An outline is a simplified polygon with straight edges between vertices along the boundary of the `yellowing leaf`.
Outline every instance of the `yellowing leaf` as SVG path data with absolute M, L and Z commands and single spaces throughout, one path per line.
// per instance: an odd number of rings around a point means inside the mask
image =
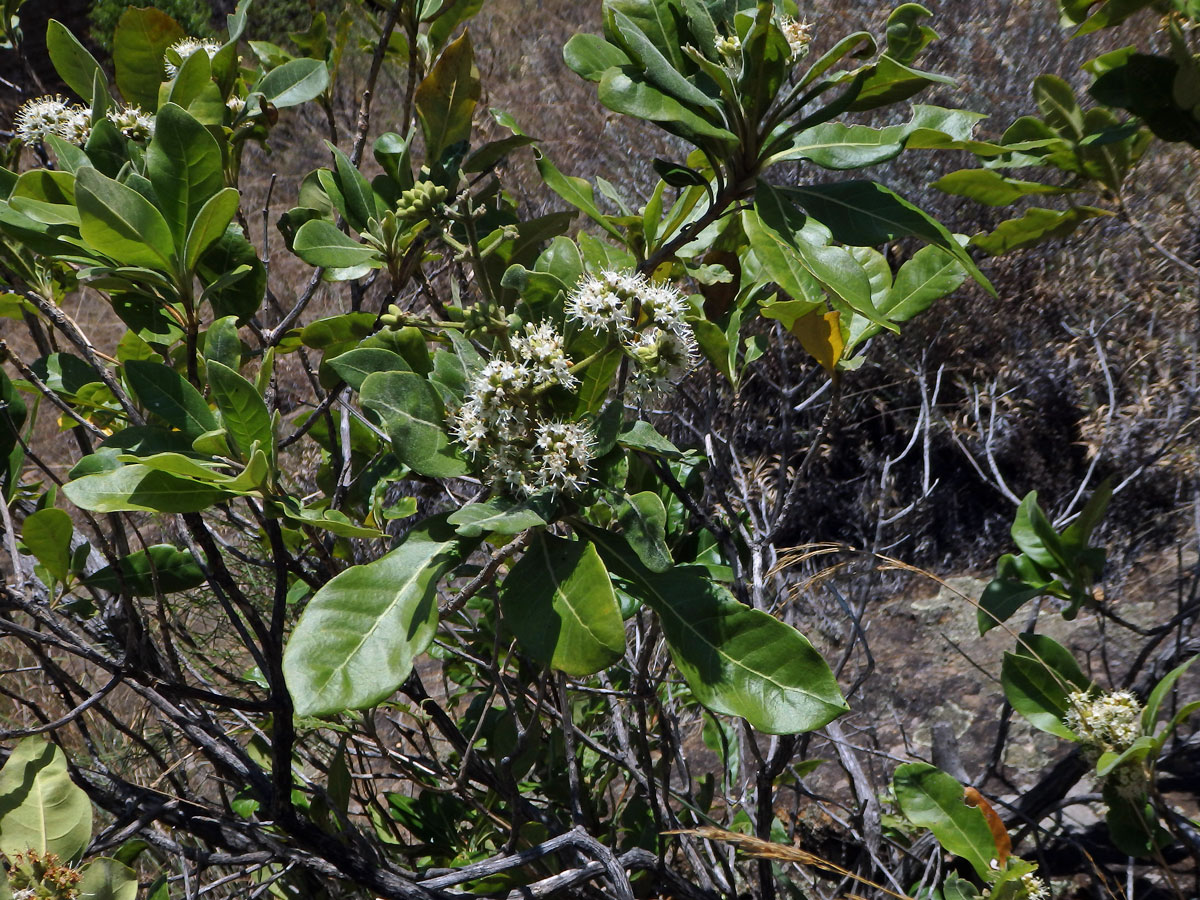
M 821 314 L 820 310 L 815 310 L 796 320 L 791 330 L 806 350 L 828 371 L 832 373 L 841 357 L 844 349 L 844 341 L 840 327 L 840 312 L 834 311 Z

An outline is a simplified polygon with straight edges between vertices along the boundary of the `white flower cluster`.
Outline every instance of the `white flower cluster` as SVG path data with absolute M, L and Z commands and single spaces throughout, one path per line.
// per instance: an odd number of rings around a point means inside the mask
M 221 48 L 220 44 L 212 40 L 192 37 L 184 37 L 167 48 L 168 53 L 173 52 L 180 58 L 181 64 L 177 65 L 164 57 L 164 66 L 167 77 L 171 79 L 176 76 L 182 63 L 195 53 L 203 50 L 211 60 Z
M 799 60 L 808 54 L 812 38 L 812 24 L 801 22 L 786 16 L 780 23 L 780 27 L 788 43 L 792 61 Z
M 91 112 L 82 106 L 70 104 L 59 94 L 32 99 L 24 103 L 19 109 L 14 120 L 14 135 L 25 143 L 37 143 L 54 134 L 71 143 L 82 145 L 86 141 L 91 129 Z
M 514 494 L 523 495 L 546 489 L 573 493 L 585 486 L 591 454 L 592 434 L 586 426 L 577 423 L 546 420 L 539 417 L 539 391 L 548 386 L 574 387 L 578 380 L 569 370 L 570 365 L 561 337 L 550 323 L 526 326 L 524 334 L 512 338 L 511 345 L 515 360 L 493 359 L 472 380 L 466 401 L 452 417 L 451 423 L 454 436 L 470 453 L 486 457 L 488 476 Z
M 1013 900 L 1051 900 L 1051 890 L 1044 880 L 1038 877 L 1031 872 L 1022 876 L 1019 885 L 1015 894 L 1005 894 L 1006 897 L 1011 896 Z M 993 896 L 990 888 L 984 890 L 980 896 L 980 900 L 988 900 Z
M 642 274 L 605 271 L 598 277 L 586 276 L 567 300 L 566 315 L 591 331 L 616 337 L 634 364 L 631 385 L 635 393 L 647 396 L 660 392 L 681 379 L 696 363 L 697 347 L 692 329 L 685 317 L 687 306 L 684 296 L 671 285 L 653 285 Z
M 1142 708 L 1135 696 L 1127 691 L 1104 693 L 1094 697 L 1090 690 L 1072 692 L 1069 698 L 1070 706 L 1063 723 L 1086 742 L 1104 751 L 1120 752 L 1128 748 L 1142 733 L 1140 720 Z
M 151 137 L 153 133 L 153 117 L 135 105 L 109 108 L 106 116 L 121 132 L 126 137 L 137 140 L 145 140 Z

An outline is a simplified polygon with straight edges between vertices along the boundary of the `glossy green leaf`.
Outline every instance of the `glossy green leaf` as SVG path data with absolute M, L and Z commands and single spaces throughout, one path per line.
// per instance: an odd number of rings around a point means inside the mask
M 596 204 L 593 188 L 584 178 L 563 175 L 547 157 L 538 150 L 535 150 L 535 161 L 542 178 L 547 186 L 570 204 L 583 212 L 590 218 L 619 240 L 623 240 L 622 234 Z
M 469 34 L 465 31 L 460 38 L 449 44 L 417 89 L 415 95 L 415 106 L 425 140 L 426 158 L 432 162 L 439 159 L 446 148 L 469 137 L 473 113 L 481 95 L 481 86 Z
M 84 790 L 73 783 L 68 773 L 67 760 L 62 749 L 40 737 L 28 737 L 17 743 L 0 772 L 0 852 L 10 857 L 17 853 L 33 850 L 39 854 L 54 853 L 63 861 L 77 860 L 91 840 L 92 804 Z
M 1034 195 L 1052 195 L 1066 193 L 1072 189 L 1040 183 L 1007 178 L 993 169 L 965 169 L 952 172 L 933 182 L 932 187 L 950 194 L 967 197 L 989 206 L 1006 206 L 1024 197 Z
M 444 408 L 437 393 L 425 378 L 410 372 L 373 373 L 363 381 L 359 395 L 363 406 L 379 414 L 392 443 L 393 451 L 399 460 L 419 474 L 442 478 L 457 477 L 467 473 L 468 465 L 456 452 L 446 433 Z
M 177 247 L 184 247 L 193 223 L 205 203 L 225 186 L 221 149 L 210 132 L 184 109 L 169 101 L 161 107 L 156 115 L 154 135 L 146 151 L 146 174 L 154 188 L 160 209 L 169 225 Z M 216 240 L 224 230 L 223 225 L 211 239 Z
M 183 376 L 161 363 L 149 361 L 131 360 L 124 365 L 125 377 L 137 398 L 147 409 L 192 439 L 218 427 L 217 419 L 202 396 Z
M 598 35 L 583 33 L 576 33 L 568 40 L 563 50 L 563 58 L 569 68 L 582 78 L 594 83 L 599 83 L 606 71 L 613 68 L 629 65 L 631 61 L 628 55 L 618 47 Z
M 972 237 L 970 244 L 991 255 L 999 255 L 1070 235 L 1082 223 L 1093 218 L 1112 215 L 1110 211 L 1088 206 L 1075 206 L 1065 211 L 1059 211 L 1034 207 L 1027 210 L 1020 217 L 1003 222 L 990 233 Z
M 571 541 L 541 532 L 502 583 L 501 610 L 522 651 L 537 661 L 574 676 L 591 675 L 622 659 L 625 645 L 624 627 L 611 582 L 595 548 L 587 541 Z
M 241 366 L 242 348 L 235 317 L 227 316 L 214 320 L 204 333 L 203 351 L 206 362 L 217 361 L 236 371 Z
M 1000 558 L 997 565 L 997 575 L 985 588 L 980 598 L 977 619 L 979 630 L 981 635 L 1009 619 L 1028 601 L 1046 593 L 1051 586 L 1059 584 L 1047 575 L 1031 583 L 1025 576 L 1018 557 L 1007 554 Z M 1025 557 L 1026 565 L 1037 565 Z
M 186 36 L 181 27 L 167 14 L 153 7 L 141 8 L 130 7 L 122 14 L 113 37 L 113 60 L 117 87 L 126 101 L 151 112 L 157 110 L 159 87 L 165 78 L 163 59 L 166 48 Z
M 651 491 L 645 491 L 632 495 L 627 495 L 616 509 L 617 520 L 626 539 L 644 566 L 652 572 L 661 573 L 671 568 L 674 563 L 666 543 L 667 512 L 660 497 Z
M 720 103 L 707 95 L 683 76 L 677 67 L 684 60 L 670 61 L 648 36 L 642 31 L 636 23 L 614 6 L 611 11 L 612 20 L 626 51 L 641 68 L 646 79 L 659 90 L 663 91 L 693 110 L 702 109 L 721 110 Z M 677 53 L 677 47 L 666 48 Z
M 1063 720 L 1070 707 L 1069 694 L 1076 690 L 1086 690 L 1090 684 L 1070 652 L 1048 636 L 1028 633 L 1020 636 L 1016 653 L 1006 653 L 1002 664 L 1001 681 L 1005 696 L 1014 709 L 1040 730 L 1070 740 L 1076 739 L 1076 735 L 1067 728 Z
M 62 510 L 54 508 L 46 508 L 33 513 L 26 518 L 22 528 L 21 539 L 25 546 L 56 580 L 63 583 L 66 579 L 69 571 L 73 525 L 69 514 Z
M 78 887 L 80 900 L 136 900 L 139 884 L 136 872 L 117 860 L 103 857 L 98 857 L 91 860 L 83 867 Z
M 995 292 L 969 255 L 945 227 L 917 207 L 882 185 L 866 181 L 851 181 L 822 185 L 810 184 L 802 187 L 779 190 L 787 200 L 800 206 L 827 226 L 837 241 L 858 246 L 876 246 L 903 237 L 916 236 L 951 253 L 983 288 L 994 296 Z
M 137 191 L 101 174 L 96 168 L 84 168 L 76 175 L 76 200 L 80 215 L 80 236 L 89 247 L 111 258 L 122 265 L 143 267 L 165 273 L 174 272 L 175 244 L 170 227 L 159 210 Z
M 362 384 L 367 377 L 378 372 L 411 371 L 411 365 L 398 353 L 378 347 L 363 347 L 348 351 L 328 360 L 328 364 L 340 378 L 357 391 L 361 390 Z
M 266 100 L 277 108 L 285 108 L 307 102 L 321 95 L 329 87 L 329 72 L 324 60 L 305 58 L 296 58 L 288 61 L 270 71 L 254 86 L 253 91 L 263 94 Z
M 449 515 L 448 522 L 455 526 L 458 534 L 468 537 L 477 537 L 490 533 L 509 535 L 519 534 L 527 529 L 544 525 L 548 522 L 534 501 L 518 502 L 498 497 L 481 502 L 467 504 Z
M 295 253 L 309 265 L 336 269 L 357 267 L 364 264 L 376 267 L 381 265 L 378 250 L 362 244 L 340 231 L 333 223 L 323 219 L 314 219 L 304 223 L 297 231 L 293 247 Z
M 235 449 L 244 461 L 248 461 L 255 442 L 265 452 L 270 453 L 274 440 L 271 416 L 262 398 L 254 386 L 237 372 L 214 359 L 208 363 L 208 378 L 213 397 L 221 413 L 222 423 Z
M 343 152 L 327 140 L 326 145 L 334 157 L 335 163 L 334 180 L 341 195 L 345 202 L 345 216 L 348 223 L 357 231 L 362 232 L 366 230 L 369 219 L 378 217 L 376 199 L 370 184 Z
M 1195 656 L 1173 669 L 1157 682 L 1147 698 L 1141 720 L 1143 732 L 1148 734 L 1153 732 L 1157 721 L 1159 711 L 1163 702 L 1170 693 L 1179 679 L 1200 656 Z
M 412 531 L 396 549 L 371 563 L 351 567 L 333 578 L 313 596 L 288 640 L 283 659 L 285 679 L 298 715 L 329 715 L 375 705 L 390 696 L 410 674 L 415 657 L 427 648 L 437 630 L 437 582 L 460 561 L 466 549 L 442 518 L 426 521 Z
M 598 96 L 602 104 L 616 112 L 637 117 L 660 124 L 669 132 L 693 141 L 711 140 L 730 147 L 737 144 L 737 137 L 727 129 L 713 124 L 675 99 L 643 82 L 632 79 L 624 69 L 609 69 L 603 75 L 599 84 Z
M 200 512 L 232 496 L 220 488 L 135 464 L 101 474 L 89 475 L 69 482 L 63 486 L 63 492 L 77 507 L 96 512 L 115 512 L 132 511 L 174 513 Z
M 86 103 L 90 104 L 92 100 L 95 76 L 102 71 L 100 65 L 91 54 L 79 41 L 64 24 L 53 18 L 48 21 L 46 32 L 46 49 L 51 61 L 63 82 Z
M 199 587 L 206 583 L 204 572 L 189 552 L 168 544 L 158 544 L 129 554 L 119 559 L 116 566 L 105 566 L 83 579 L 84 585 L 111 593 L 122 593 L 128 596 L 151 596 L 188 590 Z
M 954 778 L 926 763 L 911 763 L 899 766 L 893 777 L 893 789 L 902 812 L 913 824 L 930 830 L 946 851 L 967 861 L 981 878 L 986 878 L 992 870 L 990 864 L 997 854 L 995 839 L 981 809 L 964 803 L 964 788 Z
M 696 697 L 709 711 L 744 717 L 756 730 L 776 734 L 798 733 L 818 729 L 848 710 L 836 681 L 824 659 L 800 632 L 766 613 L 739 603 L 727 590 L 711 581 L 703 567 L 675 567 L 661 574 L 647 570 L 624 541 L 616 535 L 589 528 L 585 532 L 599 549 L 611 573 L 627 581 L 627 590 L 657 613 L 673 659 Z
M 267 272 L 255 248 L 246 238 L 237 224 L 231 223 L 224 233 L 200 258 L 196 271 L 204 287 L 203 299 L 209 303 L 216 317 L 234 315 L 239 324 L 243 324 L 258 311 L 264 299 L 267 286 Z M 244 273 L 233 282 L 223 282 L 223 277 L 240 270 Z
M 195 269 L 204 253 L 225 235 L 227 229 L 237 212 L 240 198 L 239 192 L 233 188 L 224 188 L 209 198 L 195 214 L 186 237 L 185 248 L 185 266 L 190 271 Z

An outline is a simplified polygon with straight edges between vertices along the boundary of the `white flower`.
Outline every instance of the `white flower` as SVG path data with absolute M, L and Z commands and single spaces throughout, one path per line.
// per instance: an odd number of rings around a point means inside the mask
M 528 368 L 531 378 L 535 384 L 550 382 L 572 388 L 577 382 L 577 378 L 569 371 L 570 361 L 565 352 L 562 339 L 551 323 L 545 322 L 539 325 L 526 325 L 524 336 L 515 336 L 511 342 L 514 352 Z
M 72 108 L 62 96 L 54 95 L 27 100 L 19 109 L 14 120 L 14 135 L 25 143 L 35 143 L 41 141 L 50 134 L 61 135 L 63 126 L 73 117 Z
M 1021 895 L 1021 900 L 1050 900 L 1050 889 L 1044 881 L 1031 873 L 1028 873 L 1021 878 L 1021 889 L 1025 892 Z
M 582 281 L 568 299 L 566 310 L 568 318 L 579 321 L 585 328 L 598 332 L 614 332 L 620 334 L 627 332 L 632 322 L 630 308 L 631 302 L 647 284 L 643 276 L 632 273 L 621 273 L 606 271 L 598 278 L 589 276 Z
M 109 121 L 113 123 L 126 137 L 137 140 L 147 140 L 153 135 L 154 119 L 137 105 L 110 108 L 106 115 Z
M 1104 693 L 1095 698 L 1089 690 L 1072 692 L 1069 698 L 1070 706 L 1063 723 L 1087 743 L 1098 747 L 1103 751 L 1121 752 L 1129 747 L 1142 733 L 1140 720 L 1142 709 L 1135 696 L 1127 691 Z
M 180 61 L 178 65 L 174 63 L 168 57 L 163 58 L 166 75 L 170 79 L 176 76 L 182 63 L 195 53 L 202 50 L 206 53 L 211 60 L 221 48 L 220 44 L 212 40 L 192 37 L 185 37 L 175 42 L 166 49 L 168 54 L 173 53 L 179 57 Z
M 584 487 L 592 450 L 593 435 L 586 426 L 572 422 L 544 422 L 536 428 L 534 449 L 529 459 L 530 471 L 538 488 L 565 491 L 569 493 L 577 492 Z
M 232 95 L 226 102 L 226 107 L 233 113 L 235 117 L 241 113 L 245 107 L 246 103 L 245 99 L 237 95 Z
M 789 17 L 784 17 L 780 23 L 780 27 L 788 43 L 792 60 L 797 60 L 805 56 L 809 51 L 812 38 L 811 32 L 813 26 L 808 23 L 799 22 Z
M 63 123 L 60 127 L 58 132 L 61 137 L 68 142 L 82 147 L 87 141 L 91 133 L 91 112 L 81 107 L 73 107 L 68 112 Z

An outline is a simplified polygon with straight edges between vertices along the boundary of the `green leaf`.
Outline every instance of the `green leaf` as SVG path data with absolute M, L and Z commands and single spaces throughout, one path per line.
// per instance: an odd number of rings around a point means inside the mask
M 334 577 L 312 597 L 288 641 L 283 658 L 283 672 L 298 715 L 317 716 L 373 706 L 390 696 L 408 677 L 415 658 L 428 647 L 437 629 L 437 582 L 460 561 L 467 550 L 441 517 L 426 521 L 412 531 L 396 549 L 371 563 L 352 567 Z
M 1168 673 L 1154 686 L 1147 698 L 1141 721 L 1143 732 L 1148 734 L 1153 732 L 1162 703 L 1173 688 L 1177 681 L 1200 656 L 1195 656 Z
M 963 786 L 952 777 L 925 762 L 900 765 L 893 776 L 893 789 L 902 812 L 913 824 L 930 830 L 946 851 L 969 862 L 979 877 L 987 878 L 991 872 L 990 863 L 997 853 L 995 840 L 981 808 L 965 805 Z
M 540 150 L 535 149 L 534 154 L 537 167 L 544 183 L 566 201 L 583 212 L 616 238 L 623 241 L 622 234 L 596 204 L 592 186 L 583 178 L 563 175 Z
M 184 258 L 186 270 L 194 272 L 204 252 L 224 236 L 238 209 L 240 198 L 238 190 L 232 187 L 223 189 L 208 199 L 196 213 L 186 237 Z
M 137 398 L 147 409 L 184 433 L 190 440 L 218 427 L 217 419 L 202 396 L 184 377 L 163 364 L 151 361 L 131 360 L 124 365 L 125 377 Z
M 445 148 L 469 138 L 473 113 L 481 95 L 481 85 L 468 32 L 464 32 L 462 36 L 449 45 L 416 90 L 415 105 L 426 144 L 426 159 L 431 162 L 439 160 Z
M 713 124 L 678 101 L 645 83 L 631 78 L 627 67 L 622 69 L 610 69 L 604 73 L 599 84 L 598 96 L 601 103 L 616 112 L 658 123 L 667 131 L 695 143 L 714 141 L 727 147 L 737 146 L 738 138 L 727 129 Z
M 950 194 L 967 197 L 989 206 L 1007 206 L 1024 197 L 1034 195 L 1054 195 L 1068 193 L 1073 189 L 1040 183 L 1007 178 L 993 169 L 965 169 L 947 174 L 930 186 Z
M 999 255 L 1070 235 L 1083 222 L 1096 217 L 1114 215 L 1110 211 L 1088 206 L 1076 206 L 1062 212 L 1040 208 L 1030 208 L 1020 217 L 1002 222 L 992 233 L 972 236 L 970 244 L 993 256 Z
M 25 546 L 56 580 L 64 583 L 69 572 L 73 526 L 70 515 L 61 509 L 45 508 L 26 517 L 22 530 L 21 539 Z
M 629 65 L 631 61 L 628 55 L 618 47 L 598 35 L 583 33 L 576 33 L 568 41 L 562 50 L 565 64 L 583 79 L 598 84 L 606 71 L 613 68 Z
M 93 95 L 93 87 L 96 75 L 102 72 L 100 65 L 65 25 L 55 19 L 49 19 L 46 31 L 46 49 L 52 63 L 64 83 L 87 104 L 91 104 Z
M 113 39 L 113 59 L 117 88 L 128 103 L 137 105 L 149 112 L 157 110 L 159 87 L 164 79 L 163 55 L 169 46 L 186 36 L 181 27 L 168 15 L 157 9 L 128 7 L 119 20 Z
M 241 365 L 242 347 L 235 316 L 225 316 L 212 322 L 204 334 L 204 357 L 206 362 L 217 361 L 236 371 Z
M 1014 709 L 1040 730 L 1070 740 L 1076 740 L 1077 736 L 1065 726 L 1063 719 L 1070 708 L 1069 694 L 1075 690 L 1086 690 L 1090 684 L 1070 652 L 1048 636 L 1028 633 L 1020 636 L 1016 653 L 1006 653 L 1002 664 L 1001 681 L 1005 696 Z
M 671 568 L 674 563 L 666 543 L 667 512 L 660 497 L 651 491 L 645 491 L 632 495 L 627 495 L 616 509 L 617 520 L 628 542 L 644 566 L 652 572 L 661 573 Z
M 88 247 L 113 259 L 122 265 L 143 267 L 169 274 L 174 272 L 175 244 L 171 230 L 161 212 L 138 192 L 102 174 L 96 168 L 84 168 L 76 175 L 76 200 L 80 215 L 80 236 Z
M 78 859 L 90 842 L 92 826 L 92 807 L 86 792 L 71 781 L 64 752 L 55 745 L 39 737 L 28 737 L 17 743 L 0 773 L 0 853 L 10 856 L 30 850 L 40 854 L 53 853 L 66 863 Z
M 206 583 L 204 572 L 196 562 L 191 553 L 168 544 L 158 544 L 122 557 L 117 562 L 117 566 L 107 565 L 82 580 L 85 586 L 115 594 L 120 593 L 131 597 L 152 596 L 194 589 Z
M 146 174 L 154 188 L 160 209 L 168 222 L 177 247 L 184 247 L 193 222 L 206 202 L 224 187 L 224 178 L 221 149 L 212 134 L 184 109 L 169 101 L 161 107 L 156 115 L 154 135 L 146 151 Z M 223 225 L 213 238 L 219 237 L 224 230 Z
M 337 269 L 357 267 L 361 265 L 380 266 L 379 252 L 373 248 L 362 244 L 340 231 L 333 223 L 323 219 L 314 219 L 306 222 L 297 230 L 293 246 L 294 252 L 309 265 Z
M 997 576 L 985 588 L 980 599 L 977 620 L 981 635 L 1012 617 L 1026 602 L 1048 592 L 1052 585 L 1059 584 L 1047 575 L 1032 583 L 1024 577 L 1021 564 L 1037 566 L 1025 556 L 1020 558 L 1007 554 L 1000 558 L 997 565 Z
M 263 301 L 267 285 L 267 272 L 254 247 L 244 236 L 239 226 L 231 224 L 220 238 L 201 256 L 196 271 L 204 287 L 203 299 L 209 303 L 216 317 L 234 315 L 239 324 L 243 324 L 257 312 Z M 229 274 L 241 270 L 244 274 L 231 283 L 224 280 Z
M 887 55 L 903 64 L 911 64 L 929 44 L 937 38 L 937 33 L 927 26 L 919 23 L 933 14 L 927 9 L 916 3 L 904 3 L 891 12 L 887 21 L 886 29 Z
M 418 474 L 442 478 L 458 477 L 468 472 L 468 465 L 456 452 L 446 433 L 444 423 L 445 413 L 440 397 L 427 380 L 411 372 L 373 373 L 363 381 L 360 392 L 361 404 L 379 415 L 392 443 L 393 451 L 398 459 Z
M 288 61 L 266 73 L 252 90 L 264 95 L 265 99 L 277 108 L 291 107 L 315 99 L 329 87 L 329 72 L 324 60 L 305 58 L 296 58 Z
M 1066 548 L 1039 505 L 1037 491 L 1031 491 L 1022 500 L 1011 527 L 1011 535 L 1020 550 L 1040 566 L 1050 571 L 1063 572 L 1070 568 Z
M 916 236 L 951 253 L 983 288 L 995 297 L 995 291 L 967 253 L 944 226 L 917 207 L 882 185 L 867 181 L 850 181 L 823 185 L 813 184 L 791 189 L 778 189 L 786 198 L 796 203 L 827 226 L 837 241 L 858 246 L 876 246 L 902 237 Z
M 647 80 L 657 88 L 673 97 L 694 111 L 698 108 L 719 111 L 721 107 L 720 103 L 707 95 L 684 77 L 676 67 L 638 26 L 635 22 L 613 6 L 611 13 L 612 21 L 624 44 L 626 52 L 640 65 Z
M 274 437 L 271 416 L 262 398 L 254 386 L 237 372 L 214 359 L 208 363 L 208 378 L 213 397 L 220 411 L 223 425 L 243 461 L 249 461 L 253 446 L 256 442 L 265 453 L 270 453 L 274 442 Z
M 89 475 L 69 482 L 63 486 L 63 493 L 78 507 L 97 512 L 113 512 L 134 511 L 168 513 L 200 512 L 232 496 L 218 487 L 134 464 L 101 474 Z
M 448 522 L 455 526 L 458 534 L 468 537 L 477 537 L 489 533 L 508 535 L 518 534 L 526 530 L 547 524 L 547 520 L 532 501 L 518 502 L 498 497 L 482 502 L 467 504 L 449 515 Z
M 541 532 L 504 581 L 501 590 L 501 609 L 506 623 L 512 631 L 523 652 L 538 661 L 573 676 L 586 676 L 602 670 L 622 659 L 625 646 L 624 627 L 611 582 L 595 548 L 587 541 L 571 541 Z
M 587 528 L 586 533 L 599 549 L 611 573 L 628 581 L 627 590 L 657 613 L 672 657 L 698 700 L 710 711 L 744 717 L 756 730 L 776 734 L 799 733 L 818 729 L 848 710 L 831 670 L 809 641 L 795 629 L 764 612 L 745 606 L 707 577 L 707 570 L 700 567 L 675 567 L 661 574 L 648 571 L 624 541 L 613 534 Z
M 333 176 L 338 189 L 345 201 L 346 221 L 357 231 L 364 232 L 368 225 L 368 220 L 378 216 L 375 196 L 369 183 L 359 170 L 352 165 L 348 157 L 332 143 L 325 141 L 326 145 L 334 157 L 336 169 Z
M 136 900 L 139 884 L 136 872 L 117 860 L 103 857 L 95 857 L 82 870 L 78 887 L 81 900 Z
M 400 354 L 378 347 L 363 347 L 342 353 L 326 362 L 336 372 L 338 376 L 355 390 L 360 391 L 366 378 L 378 372 L 411 371 L 411 367 Z
M 1065 80 L 1055 75 L 1044 74 L 1035 78 L 1033 86 L 1034 98 L 1047 124 L 1064 137 L 1073 141 L 1079 141 L 1085 134 L 1083 114 L 1076 100 L 1073 90 Z
M 858 312 L 884 327 L 895 330 L 895 326 L 880 315 L 873 305 L 869 278 L 863 268 L 845 248 L 829 246 L 828 239 L 819 226 L 807 221 L 800 209 L 787 200 L 785 191 L 760 181 L 756 193 L 754 211 L 743 214 L 743 220 L 757 256 L 762 248 L 764 265 L 775 265 L 774 256 L 779 255 L 790 259 L 793 268 L 798 264 L 827 291 Z M 821 299 L 808 294 L 794 298 L 812 301 Z

